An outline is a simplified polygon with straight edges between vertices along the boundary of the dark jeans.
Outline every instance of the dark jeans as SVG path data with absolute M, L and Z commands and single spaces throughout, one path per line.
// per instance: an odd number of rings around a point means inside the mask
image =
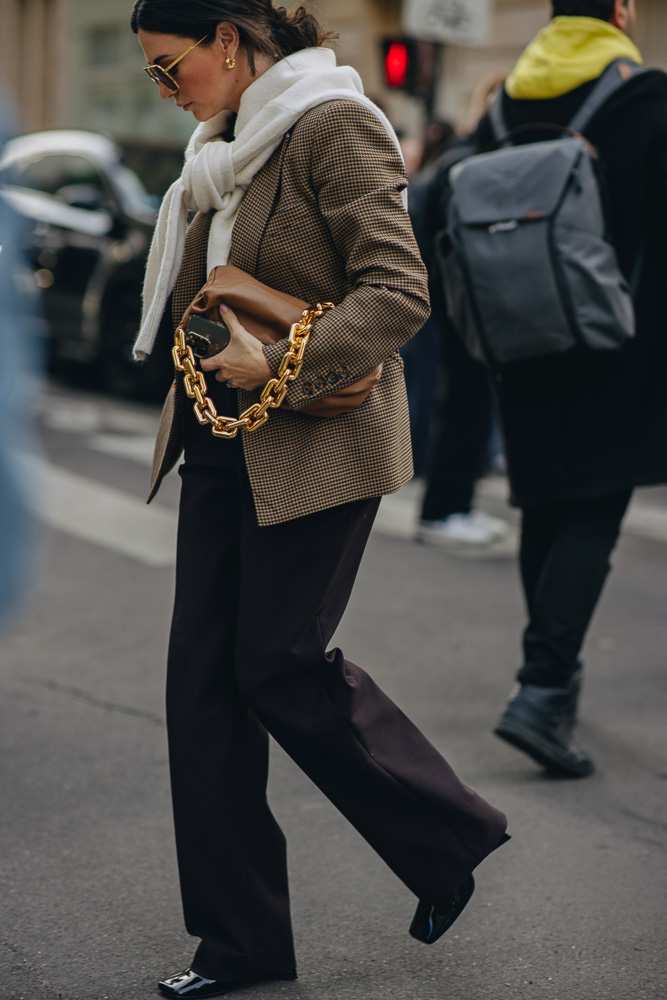
M 523 638 L 524 664 L 516 677 L 520 682 L 549 687 L 566 687 L 579 665 L 579 654 L 610 568 L 610 556 L 616 544 L 632 492 L 629 490 L 595 499 L 565 502 L 527 508 L 523 512 L 520 566 L 529 619 Z
M 258 528 L 241 453 L 215 451 L 219 466 L 189 465 L 182 467 L 176 596 L 169 651 L 167 713 L 175 829 L 186 927 L 202 940 L 192 967 L 208 979 L 252 979 L 294 966 L 284 837 L 267 803 L 268 731 L 416 895 L 436 900 L 447 896 L 500 842 L 506 818 L 460 782 L 446 761 L 361 668 L 327 646 L 345 610 L 379 503 L 378 499 L 360 500 L 274 526 Z M 200 459 L 209 440 L 217 447 L 210 436 L 199 441 Z
M 483 473 L 492 426 L 492 406 L 490 386 L 486 369 L 469 355 L 454 332 L 445 334 L 444 357 L 446 384 L 440 407 L 439 418 L 429 468 L 429 475 L 421 513 L 422 520 L 439 520 L 455 513 L 469 513 L 473 505 L 475 484 Z
M 404 363 L 404 372 L 409 404 L 412 448 L 414 465 L 416 474 L 422 474 L 427 467 L 433 431 L 435 403 L 441 359 L 441 334 L 438 326 L 433 318 L 429 318 L 418 334 L 409 341 L 401 350 Z

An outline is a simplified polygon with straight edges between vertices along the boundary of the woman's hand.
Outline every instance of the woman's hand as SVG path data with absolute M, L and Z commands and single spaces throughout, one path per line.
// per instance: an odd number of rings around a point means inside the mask
M 227 382 L 231 387 L 251 390 L 265 385 L 273 376 L 262 350 L 262 344 L 243 327 L 231 309 L 222 304 L 219 308 L 222 320 L 230 330 L 231 340 L 225 350 L 208 359 L 201 359 L 200 364 L 204 371 L 216 371 L 216 381 Z

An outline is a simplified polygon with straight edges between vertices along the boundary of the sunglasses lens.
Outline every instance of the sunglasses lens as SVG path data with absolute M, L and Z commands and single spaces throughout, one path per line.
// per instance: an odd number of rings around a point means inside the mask
M 175 83 L 160 66 L 156 65 L 145 68 L 148 74 L 157 84 L 161 84 L 171 91 L 175 93 L 178 89 L 178 87 Z

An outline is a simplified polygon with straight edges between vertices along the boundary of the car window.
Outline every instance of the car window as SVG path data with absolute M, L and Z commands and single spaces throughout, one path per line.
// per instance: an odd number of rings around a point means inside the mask
M 11 164 L 2 179 L 3 183 L 46 193 L 67 204 L 90 209 L 103 207 L 108 198 L 107 187 L 97 167 L 87 157 L 71 154 L 46 154 Z
M 113 174 L 117 185 L 121 190 L 125 201 L 129 208 L 154 214 L 159 210 L 161 199 L 148 193 L 142 182 L 135 172 L 125 165 L 120 165 Z

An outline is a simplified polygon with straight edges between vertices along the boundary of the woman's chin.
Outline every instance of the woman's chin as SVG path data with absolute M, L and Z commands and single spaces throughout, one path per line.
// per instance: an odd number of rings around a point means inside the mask
M 215 116 L 218 112 L 213 112 L 208 108 L 203 107 L 200 105 L 194 103 L 187 109 L 189 113 L 191 113 L 196 120 L 201 123 L 208 121 Z
M 229 114 L 231 113 L 229 109 L 222 107 L 224 108 L 219 108 L 214 111 L 208 109 L 204 111 L 196 111 L 193 107 L 192 113 L 199 122 L 206 122 L 224 113 Z

